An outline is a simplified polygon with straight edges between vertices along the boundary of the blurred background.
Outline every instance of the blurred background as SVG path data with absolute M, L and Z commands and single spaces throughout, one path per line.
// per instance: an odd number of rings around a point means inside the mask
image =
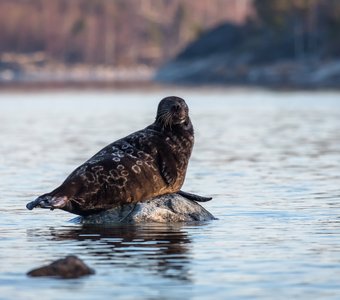
M 340 1 L 333 0 L 171 0 L 0 0 L 0 86 L 41 84 L 50 85 L 113 85 L 119 83 L 145 84 L 154 81 L 166 83 L 209 84 L 242 84 L 299 87 L 338 87 L 340 82 Z

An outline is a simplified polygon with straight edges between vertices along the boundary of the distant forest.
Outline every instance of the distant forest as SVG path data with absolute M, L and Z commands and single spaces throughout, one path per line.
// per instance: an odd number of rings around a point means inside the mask
M 275 38 L 291 40 L 294 44 L 294 56 L 300 58 L 312 55 L 332 56 L 340 54 L 340 0 L 0 0 L 0 63 L 2 53 L 27 53 L 40 52 L 46 59 L 64 63 L 101 64 L 126 67 L 138 65 L 157 67 L 177 55 L 187 45 L 201 36 L 203 32 L 224 23 L 230 23 L 254 29 L 259 28 L 269 33 L 266 35 L 258 35 L 260 40 L 265 39 L 267 44 L 276 43 Z M 243 36 L 244 40 L 252 39 L 254 34 L 248 32 Z M 256 45 L 250 45 L 248 50 L 253 51 Z M 227 43 L 222 37 L 221 43 Z M 228 49 L 234 45 L 227 45 Z
M 0 55 L 5 52 L 20 53 L 42 52 L 47 58 L 67 63 L 106 64 L 117 66 L 130 66 L 138 64 L 157 66 L 176 54 L 189 42 L 198 38 L 203 31 L 226 21 L 238 24 L 244 23 L 252 11 L 252 0 L 114 0 L 0 0 Z
M 286 37 L 291 38 L 294 44 L 294 56 L 298 59 L 303 59 L 307 57 L 316 57 L 331 58 L 340 56 L 340 0 L 254 0 L 253 4 L 256 11 L 256 16 L 255 21 L 259 26 L 277 36 L 277 38 L 282 40 Z M 274 38 L 271 43 L 275 42 Z

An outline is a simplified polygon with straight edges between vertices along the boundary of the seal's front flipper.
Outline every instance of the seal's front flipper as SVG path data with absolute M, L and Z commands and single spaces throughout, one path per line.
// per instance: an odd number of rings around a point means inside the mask
M 174 184 L 176 182 L 178 175 L 178 173 L 175 162 L 174 163 L 173 157 L 165 153 L 161 154 L 163 155 L 158 155 L 158 164 L 160 169 L 160 173 L 166 184 L 170 186 Z
M 205 197 L 190 193 L 185 192 L 180 190 L 176 193 L 190 200 L 200 202 L 206 202 L 212 200 L 212 197 Z

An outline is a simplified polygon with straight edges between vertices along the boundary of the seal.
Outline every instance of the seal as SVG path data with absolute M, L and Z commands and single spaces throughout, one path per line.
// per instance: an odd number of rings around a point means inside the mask
M 164 194 L 179 193 L 183 196 L 193 201 L 207 201 L 212 199 L 180 191 L 184 181 L 194 142 L 194 130 L 190 119 L 188 106 L 183 99 L 175 96 L 171 96 L 160 100 L 155 121 L 144 129 L 131 134 L 108 145 L 72 172 L 61 185 L 54 190 L 39 197 L 25 206 L 30 210 L 36 207 L 52 209 L 61 209 L 78 215 L 85 216 L 109 209 L 121 205 L 141 202 Z

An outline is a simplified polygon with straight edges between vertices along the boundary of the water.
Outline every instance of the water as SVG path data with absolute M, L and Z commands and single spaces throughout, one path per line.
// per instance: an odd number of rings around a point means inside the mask
M 172 90 L 173 91 L 107 92 L 84 91 L 57 93 L 0 93 L 0 262 L 0 299 L 89 299 L 293 299 L 340 299 L 340 94 L 335 92 L 301 92 L 279 93 L 256 90 L 218 90 L 214 91 Z M 158 101 L 169 93 L 187 98 L 196 132 L 196 143 L 183 190 L 214 197 L 213 201 L 203 205 L 219 219 L 202 225 L 148 224 L 136 226 L 88 227 L 68 222 L 73 216 L 65 212 L 38 210 L 26 211 L 25 204 L 37 196 L 54 188 L 77 166 L 107 144 L 131 132 L 144 127 L 153 121 Z M 62 280 L 47 278 L 29 278 L 24 274 L 31 269 L 69 254 L 76 254 L 97 271 L 96 275 L 74 280 Z

